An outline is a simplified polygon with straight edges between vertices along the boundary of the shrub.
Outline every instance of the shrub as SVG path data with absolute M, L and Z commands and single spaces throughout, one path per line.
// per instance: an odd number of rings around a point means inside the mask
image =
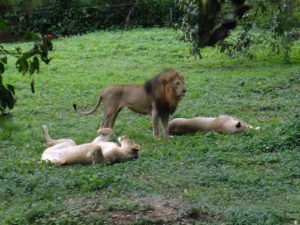
M 176 6 L 175 2 L 171 0 L 150 0 L 152 1 L 140 0 L 131 1 L 124 0 L 78 1 L 68 1 L 56 0 L 54 1 L 42 1 L 40 5 L 35 4 L 31 15 L 28 19 L 23 5 L 20 4 L 16 6 L 11 3 L 6 3 L 6 9 L 10 12 L 5 14 L 5 18 L 9 21 L 10 29 L 13 33 L 18 35 L 28 31 L 43 33 L 53 33 L 66 35 L 69 34 L 79 34 L 101 29 L 113 27 L 122 27 L 126 25 L 147 27 L 158 26 L 167 26 L 174 22 L 179 22 L 180 13 Z

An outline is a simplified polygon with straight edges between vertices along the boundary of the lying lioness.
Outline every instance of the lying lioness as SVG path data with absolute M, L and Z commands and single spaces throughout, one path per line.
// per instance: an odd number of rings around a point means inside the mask
M 222 115 L 218 117 L 197 117 L 188 119 L 182 118 L 176 118 L 172 120 L 168 123 L 169 133 L 173 135 L 193 134 L 199 131 L 205 132 L 214 131 L 221 133 L 228 133 L 228 134 L 240 132 L 247 128 L 254 128 L 243 121 L 236 118 L 226 115 Z M 259 129 L 259 126 L 254 129 Z
M 121 147 L 116 144 L 112 142 L 108 142 L 109 138 L 113 133 L 112 129 L 108 128 L 102 128 L 97 131 L 99 136 L 90 143 L 80 145 L 76 145 L 74 141 L 70 139 L 63 139 L 55 140 L 51 139 L 46 126 L 42 126 L 46 145 L 48 147 L 43 153 L 41 159 L 43 161 L 49 161 L 56 164 L 75 164 L 73 163 L 91 164 L 89 163 L 96 164 L 102 162 L 111 164 L 118 162 L 122 162 L 138 158 L 138 150 L 142 147 L 135 143 L 126 136 L 119 137 L 118 140 L 121 145 Z

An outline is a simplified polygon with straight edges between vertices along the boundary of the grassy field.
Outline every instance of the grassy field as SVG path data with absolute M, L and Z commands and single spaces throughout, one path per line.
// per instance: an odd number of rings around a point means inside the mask
M 118 31 L 105 31 L 54 40 L 54 51 L 50 54 L 53 58 L 49 66 L 42 65 L 40 74 L 35 74 L 36 93 L 32 94 L 29 86 L 30 78 L 22 76 L 16 72 L 13 58 L 9 59 L 9 65 L 4 76 L 5 81 L 16 85 L 17 104 L 12 112 L 14 121 L 22 129 L 11 134 L 0 129 L 0 224 L 208 224 L 300 224 L 300 124 L 299 120 L 300 104 L 300 42 L 295 43 L 291 56 L 291 63 L 286 65 L 270 51 L 259 47 L 253 49 L 254 59 L 241 58 L 231 59 L 214 48 L 204 48 L 202 61 L 188 56 L 189 45 L 178 40 L 180 33 L 166 29 L 137 29 L 122 33 Z M 41 126 L 46 124 L 53 138 L 72 138 L 78 143 L 90 142 L 96 135 L 96 131 L 102 120 L 102 106 L 94 115 L 84 116 L 75 113 L 71 104 L 76 103 L 79 109 L 88 109 L 94 104 L 101 89 L 108 85 L 124 83 L 142 83 L 166 68 L 175 68 L 186 75 L 187 93 L 172 117 L 217 116 L 224 113 L 239 118 L 254 126 L 261 126 L 261 131 L 250 130 L 234 135 L 212 133 L 198 133 L 193 136 L 177 136 L 169 139 L 153 140 L 151 118 L 134 113 L 127 109 L 121 112 L 116 122 L 114 142 L 118 135 L 127 135 L 141 145 L 140 157 L 135 161 L 109 166 L 101 165 L 81 165 L 59 166 L 38 162 L 45 148 Z M 31 44 L 20 44 L 24 50 Z M 7 48 L 15 48 L 11 43 Z

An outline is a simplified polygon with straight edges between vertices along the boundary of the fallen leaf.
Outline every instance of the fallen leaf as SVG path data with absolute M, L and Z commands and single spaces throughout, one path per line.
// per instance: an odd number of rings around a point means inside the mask
M 112 214 L 112 218 L 118 218 L 120 216 L 118 214 L 114 214 L 113 216 Z

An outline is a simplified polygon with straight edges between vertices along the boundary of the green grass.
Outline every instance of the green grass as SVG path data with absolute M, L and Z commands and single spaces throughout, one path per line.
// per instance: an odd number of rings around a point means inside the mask
M 9 58 L 9 65 L 4 76 L 5 81 L 16 85 L 17 104 L 12 112 L 14 121 L 22 130 L 10 134 L 0 129 L 0 224 L 223 224 L 294 224 L 295 219 L 300 223 L 300 124 L 299 120 L 300 102 L 300 42 L 295 43 L 291 56 L 291 64 L 287 65 L 269 51 L 256 49 L 254 59 L 240 58 L 230 59 L 213 48 L 203 49 L 203 60 L 196 60 L 192 57 L 188 57 L 189 45 L 178 40 L 180 33 L 166 29 L 137 29 L 124 32 L 114 31 L 104 31 L 54 40 L 53 60 L 48 66 L 42 65 L 40 74 L 35 74 L 36 94 L 31 93 L 29 84 L 30 78 L 22 76 L 15 71 L 13 58 Z M 138 160 L 110 166 L 98 165 L 81 165 L 59 166 L 39 162 L 44 146 L 41 125 L 46 124 L 53 138 L 72 138 L 78 143 L 90 142 L 95 136 L 102 119 L 102 105 L 95 115 L 82 116 L 75 113 L 71 104 L 76 103 L 80 109 L 90 108 L 96 101 L 97 96 L 103 87 L 114 84 L 127 83 L 142 83 L 165 68 L 175 68 L 186 75 L 187 94 L 172 117 L 216 116 L 226 114 L 242 119 L 254 126 L 261 126 L 261 131 L 250 130 L 234 135 L 197 133 L 193 136 L 177 136 L 169 139 L 153 140 L 150 117 L 136 114 L 127 109 L 120 112 L 114 131 L 118 135 L 127 135 L 143 146 Z M 21 43 L 23 49 L 29 48 L 31 44 Z M 6 45 L 8 49 L 16 45 Z

